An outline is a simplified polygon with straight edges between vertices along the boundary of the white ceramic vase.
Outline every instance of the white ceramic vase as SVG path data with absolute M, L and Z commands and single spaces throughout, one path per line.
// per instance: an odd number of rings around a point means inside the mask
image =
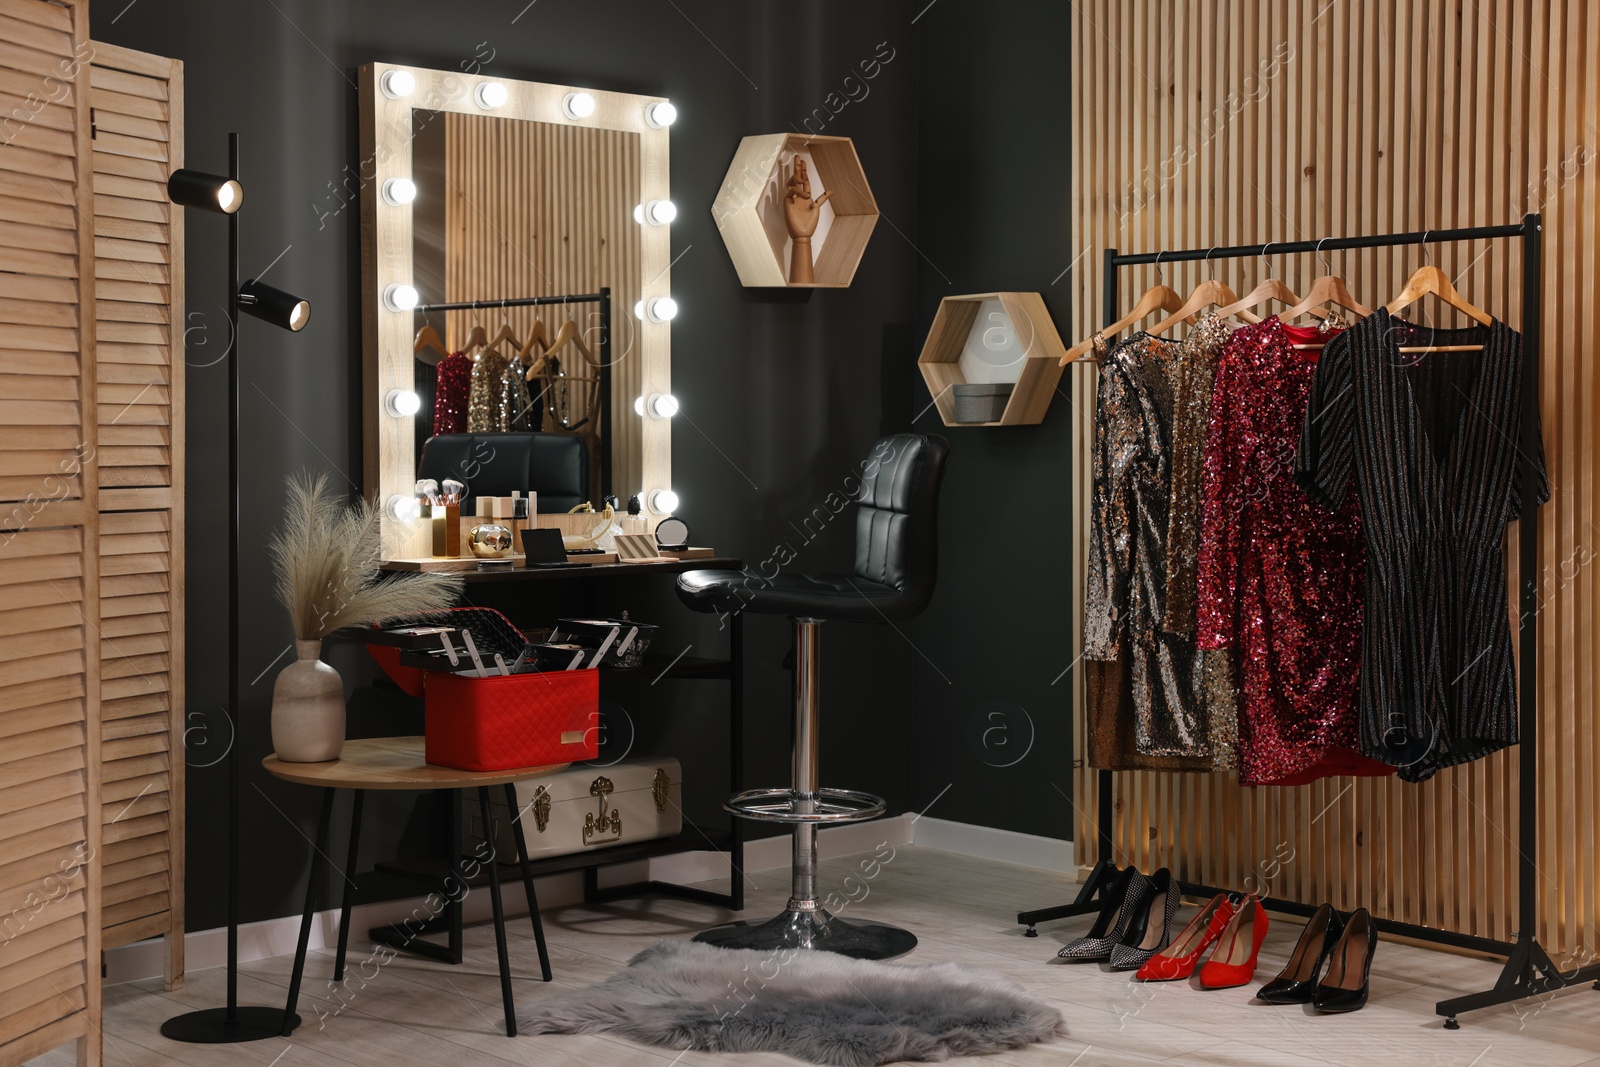
M 282 670 L 275 681 L 271 719 L 271 736 L 277 758 L 285 762 L 325 762 L 339 758 L 345 738 L 346 708 L 341 677 L 335 669 L 320 660 L 321 640 L 297 640 L 295 644 L 298 660 Z

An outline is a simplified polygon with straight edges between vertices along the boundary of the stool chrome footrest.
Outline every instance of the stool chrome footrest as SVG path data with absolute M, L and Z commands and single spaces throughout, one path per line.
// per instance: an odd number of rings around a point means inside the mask
M 747 790 L 729 797 L 723 803 L 724 809 L 742 818 L 790 824 L 821 823 L 847 823 L 875 819 L 886 813 L 887 804 L 883 798 L 865 792 L 832 788 L 821 788 L 811 795 L 802 794 L 788 788 Z
M 759 923 L 746 921 L 732 922 L 703 931 L 692 940 L 724 948 L 768 951 L 786 949 L 826 951 L 858 959 L 881 960 L 893 959 L 910 953 L 917 944 L 917 937 L 908 931 L 885 924 L 862 920 L 847 921 L 833 916 L 821 908 L 809 909 L 791 908 L 771 919 Z

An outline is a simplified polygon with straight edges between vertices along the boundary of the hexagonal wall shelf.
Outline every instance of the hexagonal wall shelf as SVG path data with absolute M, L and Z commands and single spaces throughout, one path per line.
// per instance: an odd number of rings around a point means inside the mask
M 850 284 L 880 213 L 850 138 L 785 134 L 743 137 L 713 207 L 713 216 L 744 287 L 843 288 Z M 784 217 L 786 185 L 796 157 L 806 160 L 813 198 L 832 193 L 820 208 L 818 226 L 812 240 L 815 282 L 803 284 L 789 283 L 790 241 Z
M 1066 349 L 1039 293 L 1004 292 L 945 297 L 941 302 L 918 360 L 919 368 L 946 426 L 991 426 L 1036 424 L 1042 421 L 1063 371 L 1060 362 Z M 1015 383 L 1001 415 L 994 421 L 957 422 L 953 385 Z

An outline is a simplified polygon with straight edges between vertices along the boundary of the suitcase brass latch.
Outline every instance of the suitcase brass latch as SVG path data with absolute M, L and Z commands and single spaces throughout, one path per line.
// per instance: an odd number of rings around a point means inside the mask
M 550 820 L 551 798 L 546 788 L 542 785 L 537 788 L 532 807 L 538 832 L 543 833 L 547 828 Z
M 670 779 L 663 768 L 658 768 L 654 777 L 652 791 L 655 805 L 658 812 L 664 812 L 670 797 Z
M 622 834 L 622 823 L 620 811 L 614 809 L 608 810 L 608 795 L 614 791 L 613 783 L 606 777 L 600 776 L 595 779 L 590 788 L 590 793 L 599 800 L 600 808 L 598 818 L 594 812 L 586 813 L 583 832 L 583 844 L 587 845 L 621 840 Z M 603 838 L 599 835 L 610 835 Z

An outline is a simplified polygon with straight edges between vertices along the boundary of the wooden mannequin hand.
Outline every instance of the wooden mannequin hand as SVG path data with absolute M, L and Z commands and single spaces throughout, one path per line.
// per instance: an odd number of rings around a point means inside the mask
M 787 194 L 785 200 L 785 220 L 789 236 L 794 239 L 809 239 L 815 232 L 819 221 L 820 207 L 832 194 L 831 189 L 818 198 L 812 199 L 807 165 L 803 158 L 796 160 L 793 173 L 787 185 Z

